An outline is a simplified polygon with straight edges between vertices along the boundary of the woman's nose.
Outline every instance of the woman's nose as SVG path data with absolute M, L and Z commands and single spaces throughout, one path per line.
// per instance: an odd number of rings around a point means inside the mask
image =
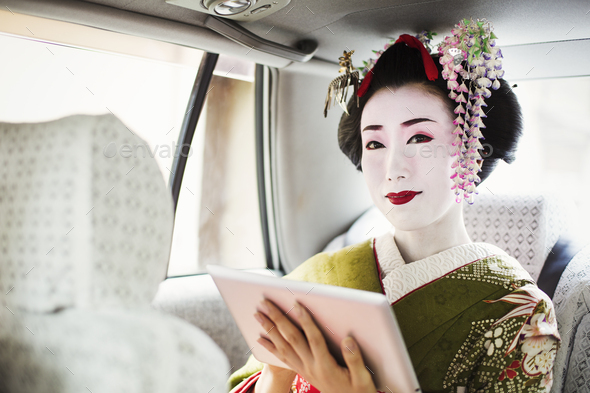
M 387 180 L 391 181 L 409 177 L 409 172 L 408 159 L 412 157 L 407 156 L 406 151 L 402 148 L 390 150 L 386 163 L 387 166 L 386 175 Z
M 397 180 L 404 178 L 405 178 L 405 177 L 401 175 L 397 177 Z M 388 177 L 388 181 L 392 181 L 392 178 Z

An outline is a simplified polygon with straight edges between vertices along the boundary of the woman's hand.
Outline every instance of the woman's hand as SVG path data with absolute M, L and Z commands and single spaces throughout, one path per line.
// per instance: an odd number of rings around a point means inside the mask
M 279 308 L 267 299 L 259 305 L 262 312 L 258 312 L 254 315 L 267 333 L 257 341 L 273 354 L 315 387 L 323 393 L 342 393 L 346 392 L 363 393 L 375 393 L 376 389 L 369 370 L 365 367 L 360 350 L 355 341 L 350 337 L 345 338 L 340 345 L 347 367 L 341 367 L 330 353 L 325 340 L 321 332 L 306 309 L 297 303 L 290 312 L 301 325 L 303 332 L 296 327 Z

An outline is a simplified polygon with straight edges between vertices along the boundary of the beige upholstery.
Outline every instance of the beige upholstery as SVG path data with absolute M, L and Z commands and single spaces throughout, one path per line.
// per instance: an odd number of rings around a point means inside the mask
M 563 273 L 555 292 L 553 300 L 555 305 L 559 331 L 563 342 L 557 353 L 556 360 L 557 365 L 554 377 L 553 393 L 586 393 L 590 392 L 590 259 L 590 244 L 575 255 Z
M 148 155 L 120 154 L 122 145 L 145 144 L 112 115 L 94 116 L 78 115 L 40 124 L 16 124 L 0 123 L 0 156 L 3 162 L 0 168 L 0 214 L 3 224 L 0 228 L 0 295 L 2 300 L 0 332 L 0 391 L 21 392 L 206 392 L 214 386 L 222 391 L 228 364 L 226 357 L 211 339 L 185 321 L 151 310 L 150 304 L 165 274 L 170 249 L 173 220 L 172 202 L 155 160 Z
M 566 210 L 562 201 L 552 196 L 534 195 L 495 195 L 481 192 L 473 205 L 464 205 L 464 215 L 466 227 L 471 238 L 475 242 L 486 242 L 496 245 L 518 260 L 536 281 L 546 259 L 559 237 L 566 228 Z
M 210 336 L 226 354 L 230 363 L 227 371 L 227 377 L 244 365 L 251 352 L 238 327 L 211 277 L 207 274 L 201 274 L 191 276 L 172 278 L 163 282 L 152 304 L 154 308 L 177 316 L 193 324 Z M 274 275 L 280 275 L 276 270 Z

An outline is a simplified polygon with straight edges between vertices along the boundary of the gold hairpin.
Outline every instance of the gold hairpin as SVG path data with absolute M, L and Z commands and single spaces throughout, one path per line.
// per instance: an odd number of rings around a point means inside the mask
M 348 93 L 348 88 L 351 84 L 354 88 L 353 94 L 357 97 L 357 108 L 359 104 L 359 99 L 357 95 L 360 76 L 358 70 L 354 70 L 351 59 L 354 49 L 349 52 L 343 51 L 343 56 L 339 57 L 340 73 L 344 72 L 344 75 L 340 75 L 330 82 L 324 108 L 324 116 L 327 117 L 327 111 L 330 109 L 332 101 L 336 102 L 341 106 L 345 113 L 349 114 L 347 109 Z

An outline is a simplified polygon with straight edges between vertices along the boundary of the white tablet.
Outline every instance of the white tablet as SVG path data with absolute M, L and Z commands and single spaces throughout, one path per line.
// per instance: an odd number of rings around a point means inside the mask
M 388 393 L 408 393 L 421 391 L 394 314 L 384 295 L 372 292 L 300 281 L 289 280 L 217 266 L 208 265 L 207 269 L 214 281 L 254 356 L 261 362 L 286 368 L 288 367 L 256 341 L 261 336 L 267 334 L 253 316 L 261 300 L 267 298 L 288 314 L 296 301 L 308 308 L 325 338 L 332 354 L 341 365 L 345 365 L 340 348 L 341 341 L 349 335 L 356 339 L 361 349 L 366 366 L 373 375 L 375 384 L 378 390 Z M 296 326 L 300 325 L 290 318 Z

